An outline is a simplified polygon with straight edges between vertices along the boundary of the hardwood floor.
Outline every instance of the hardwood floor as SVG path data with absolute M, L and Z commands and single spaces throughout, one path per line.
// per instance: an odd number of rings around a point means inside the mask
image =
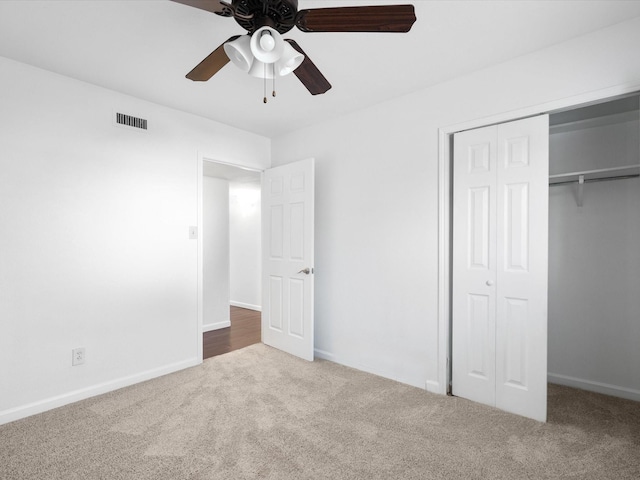
M 257 311 L 231 306 L 230 309 L 230 316 L 231 326 L 226 328 L 203 333 L 203 359 L 226 353 L 257 343 L 261 342 L 261 313 Z

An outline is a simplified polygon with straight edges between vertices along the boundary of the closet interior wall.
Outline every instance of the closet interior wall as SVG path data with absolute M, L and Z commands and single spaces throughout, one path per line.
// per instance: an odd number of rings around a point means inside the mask
M 636 177 L 586 183 L 583 187 L 582 200 L 578 201 L 578 183 L 549 186 L 549 282 L 548 363 L 549 381 L 640 401 L 640 179 Z M 550 133 L 550 175 L 579 171 L 610 168 L 640 163 L 640 125 L 638 108 L 630 109 L 625 108 L 594 117 L 575 115 L 567 122 L 565 113 L 552 118 Z

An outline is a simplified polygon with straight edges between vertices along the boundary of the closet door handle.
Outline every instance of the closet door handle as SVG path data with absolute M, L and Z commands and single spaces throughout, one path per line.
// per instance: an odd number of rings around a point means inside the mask
M 487 286 L 493 286 L 494 284 L 495 283 L 491 280 L 487 280 L 486 283 Z

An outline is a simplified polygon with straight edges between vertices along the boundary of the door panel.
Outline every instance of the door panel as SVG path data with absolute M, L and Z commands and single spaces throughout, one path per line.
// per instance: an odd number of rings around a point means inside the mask
M 505 185 L 504 218 L 504 230 L 506 237 L 505 241 L 504 260 L 505 270 L 513 272 L 519 271 L 524 272 L 528 271 L 529 234 L 528 230 L 529 226 L 529 195 L 527 183 Z
M 490 188 L 487 186 L 483 187 L 469 189 L 469 246 L 470 250 L 469 261 L 469 268 L 484 269 L 489 269 L 490 245 L 489 237 L 490 207 L 489 200 L 490 192 Z
M 490 336 L 492 332 L 492 313 L 490 307 L 491 301 L 490 296 L 469 294 L 467 298 L 468 300 L 468 314 L 467 318 L 468 322 L 466 328 L 468 332 L 466 349 L 468 353 L 468 362 L 466 369 L 468 375 L 485 380 L 493 375 L 491 371 L 494 362 L 490 355 L 491 349 L 488 348 L 491 340 Z
M 542 116 L 464 132 L 454 135 L 452 307 L 452 390 L 453 394 L 543 421 L 546 420 L 547 309 L 548 163 L 548 116 Z
M 454 151 L 453 262 L 452 277 L 454 282 L 452 307 L 453 319 L 452 368 L 453 394 L 491 405 L 495 405 L 495 299 L 494 288 L 496 269 L 496 224 L 492 210 L 495 203 L 497 177 L 496 172 L 496 151 L 497 129 L 493 126 L 458 134 L 454 138 Z
M 526 349 L 527 345 L 526 330 L 528 322 L 528 301 L 524 299 L 510 298 L 504 298 L 505 317 L 506 331 L 504 336 L 505 340 L 505 375 L 503 379 L 504 383 L 521 388 L 527 388 L 527 368 Z
M 269 297 L 268 308 L 263 308 L 263 311 L 267 311 L 267 316 L 262 315 L 262 320 L 267 323 L 270 330 L 274 330 L 280 332 L 283 330 L 283 321 L 282 317 L 283 307 L 283 278 L 269 274 L 269 283 L 268 287 Z
M 283 259 L 284 243 L 284 228 L 283 205 L 274 205 L 269 208 L 270 224 L 270 243 L 268 251 L 271 259 Z
M 498 132 L 498 185 L 502 192 L 497 202 L 498 220 L 497 251 L 502 253 L 498 256 L 497 283 L 496 347 L 505 360 L 497 362 L 496 407 L 542 421 L 546 421 L 547 389 L 547 322 L 548 246 L 548 116 L 544 115 L 500 125 Z
M 313 158 L 267 170 L 263 176 L 262 196 L 263 228 L 263 295 L 262 338 L 264 343 L 305 359 L 313 361 L 314 351 L 313 326 L 314 322 L 313 299 L 314 277 L 313 273 L 314 251 L 314 165 Z

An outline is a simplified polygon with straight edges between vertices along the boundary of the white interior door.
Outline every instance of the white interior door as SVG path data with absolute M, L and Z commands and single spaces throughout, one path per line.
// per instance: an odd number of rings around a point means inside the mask
M 262 339 L 264 343 L 310 361 L 314 359 L 314 159 L 308 159 L 266 170 L 263 175 L 262 186 L 262 243 L 263 247 L 262 292 Z
M 452 291 L 453 338 L 452 349 L 452 387 L 455 395 L 490 405 L 495 405 L 495 369 L 496 353 L 495 334 L 496 230 L 495 211 L 496 199 L 497 125 L 455 134 L 454 140 L 453 265 L 452 277 L 454 284 Z
M 460 133 L 454 136 L 453 239 L 452 296 L 453 334 L 452 351 L 452 388 L 453 394 L 546 422 L 547 358 L 548 177 L 548 116 L 546 115 Z

